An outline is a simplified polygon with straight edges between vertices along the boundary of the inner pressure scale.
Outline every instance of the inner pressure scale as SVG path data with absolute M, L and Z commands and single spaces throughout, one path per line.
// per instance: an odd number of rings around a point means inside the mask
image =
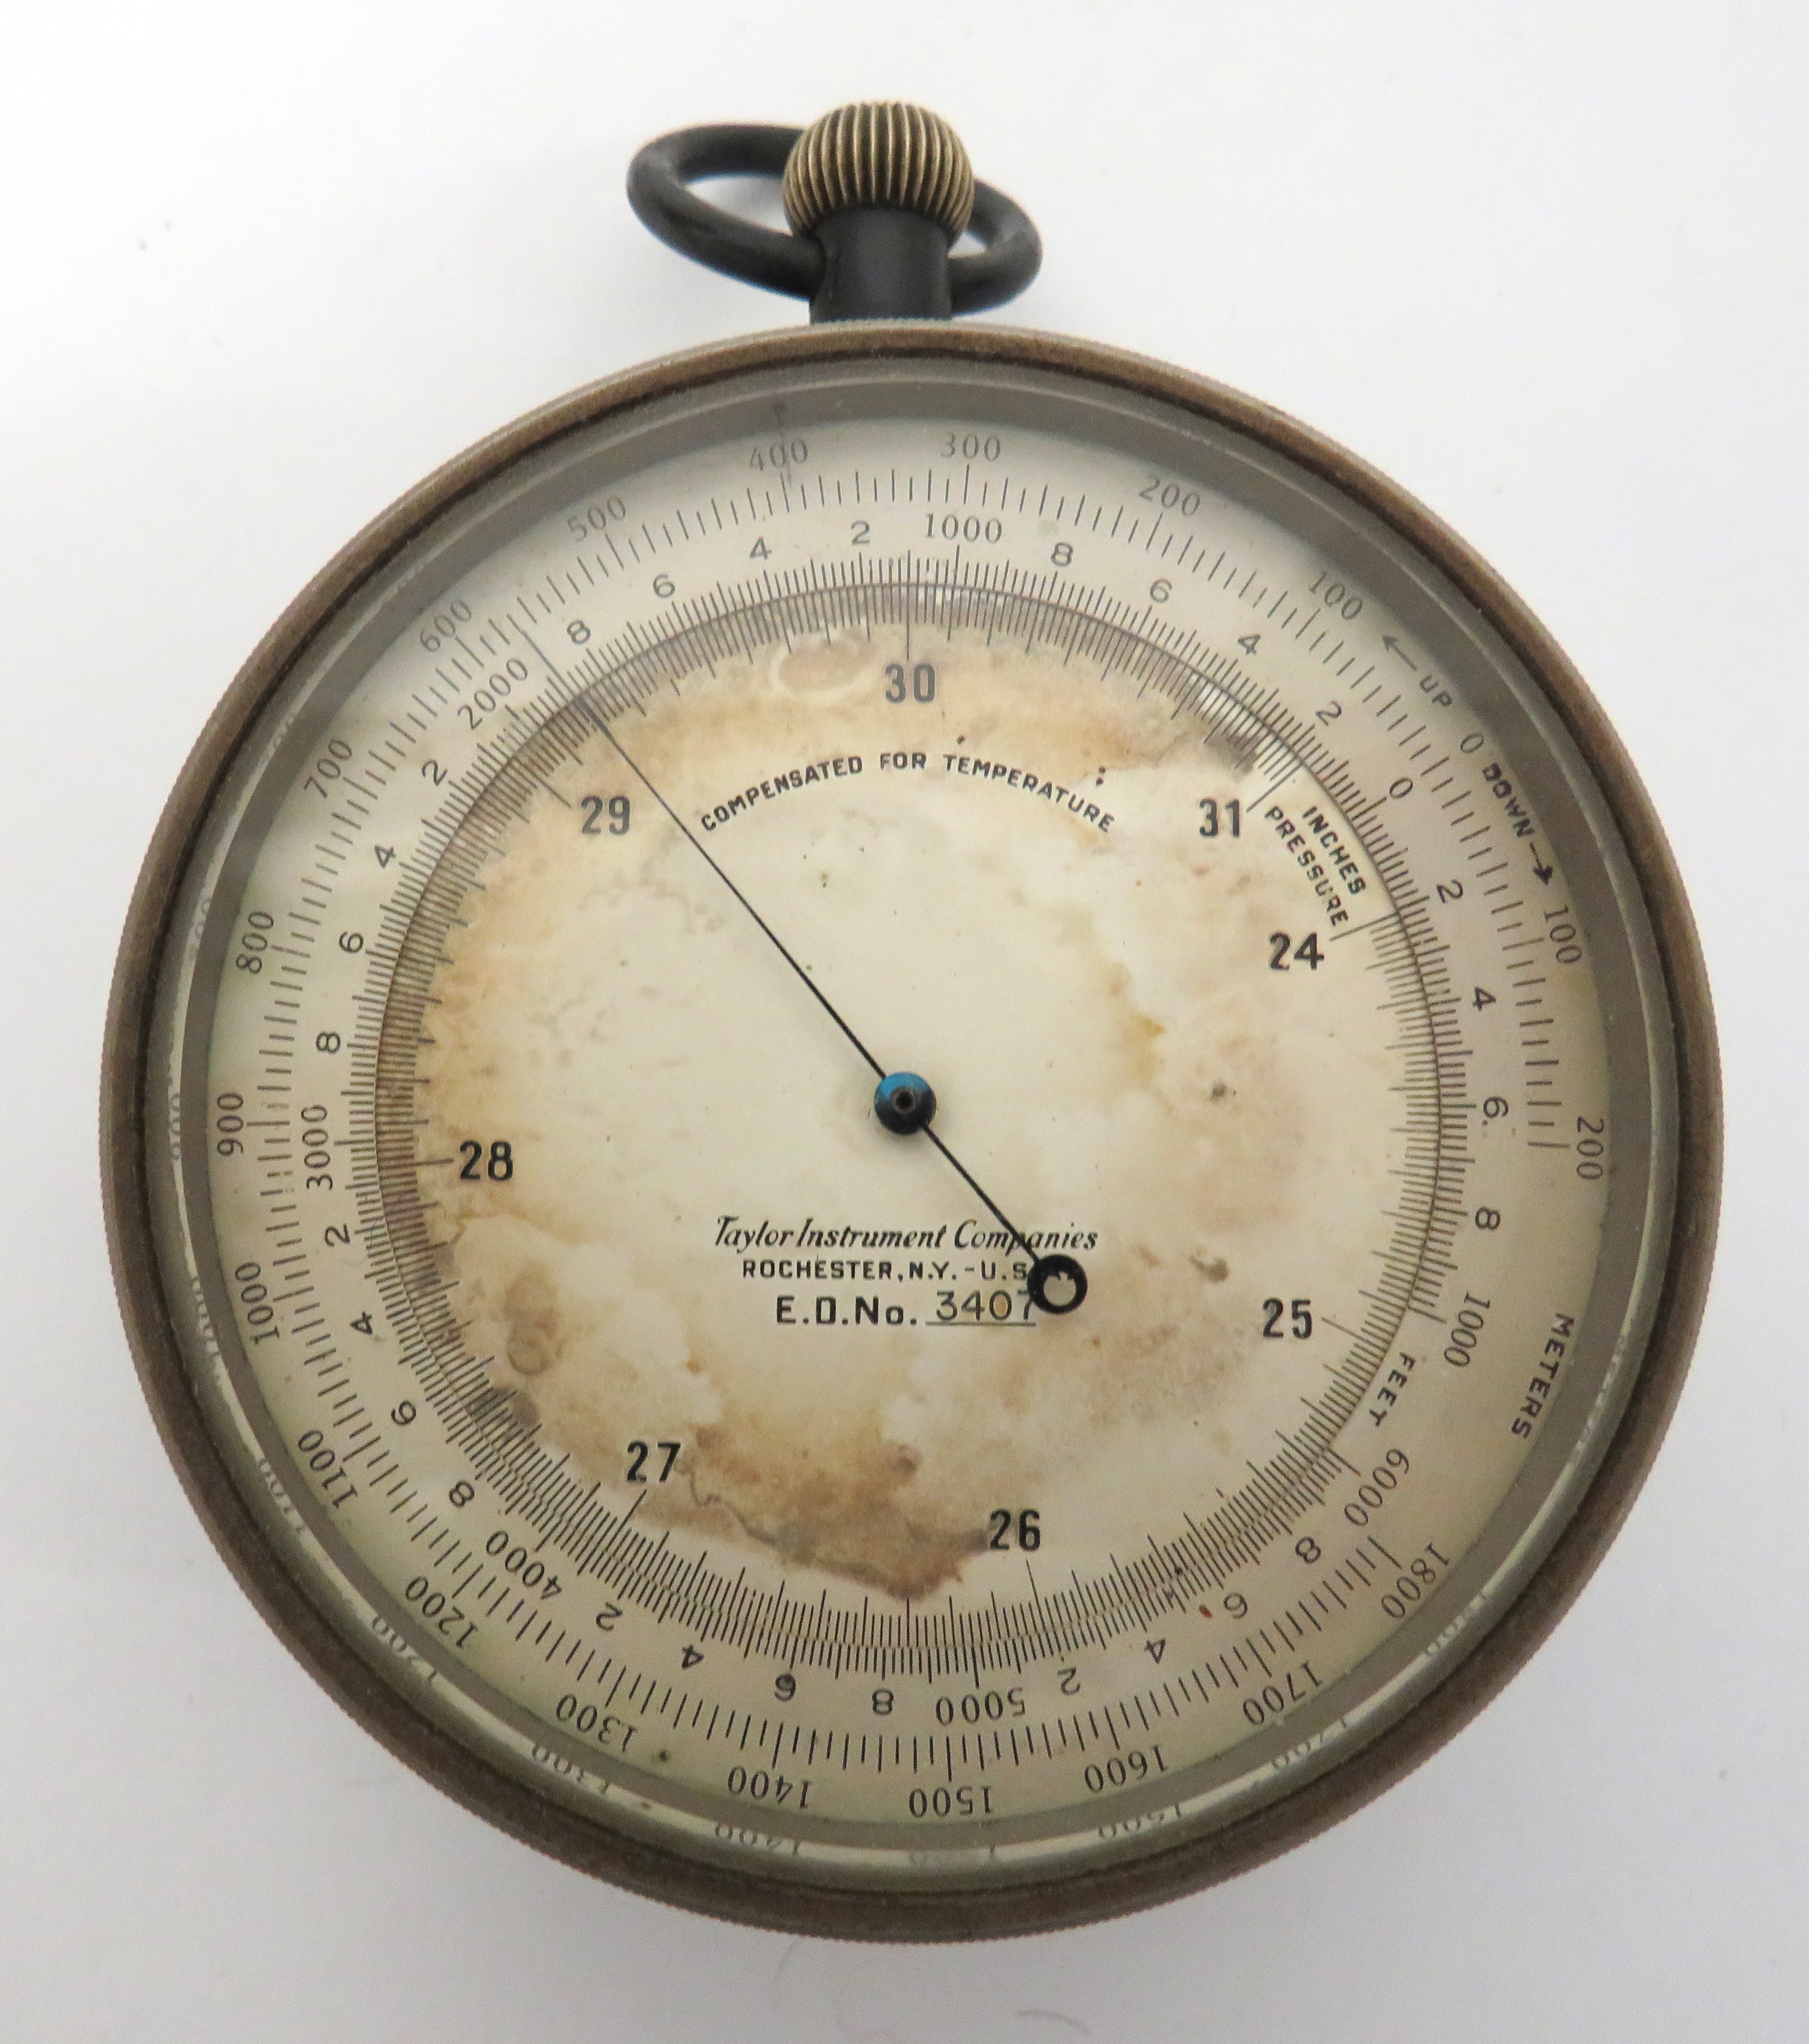
M 1184 372 L 1073 340 L 948 322 L 1020 290 L 1038 263 L 1035 232 L 931 116 L 867 106 L 811 128 L 693 129 L 643 151 L 629 187 L 647 224 L 693 256 L 812 301 L 813 323 L 663 360 L 560 400 L 455 460 L 358 538 L 278 621 L 204 733 L 163 816 L 124 936 L 106 1055 L 106 1144 L 113 1254 L 126 1316 L 158 1422 L 198 1509 L 250 1594 L 328 1689 L 409 1765 L 520 1838 L 643 1893 L 793 1931 L 915 1938 L 1006 1934 L 1117 1912 L 1236 1873 L 1348 1812 L 1426 1755 L 1504 1681 L 1577 1592 L 1637 1489 L 1680 1383 L 1707 1274 L 1719 1165 L 1715 1047 L 1700 957 L 1660 827 L 1598 707 L 1538 624 L 1473 554 L 1385 479 L 1285 417 Z M 789 236 L 719 213 L 689 189 L 711 175 L 784 171 Z

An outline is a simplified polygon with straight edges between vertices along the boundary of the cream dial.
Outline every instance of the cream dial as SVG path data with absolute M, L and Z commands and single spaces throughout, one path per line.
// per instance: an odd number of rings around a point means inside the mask
M 1044 1880 L 1213 1831 L 1335 1766 L 1423 1696 L 1528 1576 L 1594 1466 L 1645 1320 L 1667 1197 L 1662 1008 L 1647 934 L 1600 797 L 1537 690 L 1424 563 L 1308 473 L 1170 406 L 1008 363 L 853 360 L 731 379 L 548 440 L 447 508 L 294 667 L 215 806 L 167 991 L 164 1261 L 196 1304 L 186 1338 L 215 1422 L 295 1566 L 424 1717 L 591 1823 L 762 1879 L 945 1892 Z M 895 1073 L 935 1091 L 928 1131 L 884 1126 L 875 1083 Z

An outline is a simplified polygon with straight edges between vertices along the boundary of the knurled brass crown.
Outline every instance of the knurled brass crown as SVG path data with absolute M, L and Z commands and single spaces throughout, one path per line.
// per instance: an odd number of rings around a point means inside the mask
M 900 102 L 851 104 L 829 113 L 806 129 L 790 152 L 783 179 L 785 213 L 794 233 L 808 234 L 833 213 L 858 208 L 882 207 L 916 213 L 938 221 L 953 243 L 967 226 L 974 203 L 974 181 L 966 150 L 947 121 L 921 108 Z

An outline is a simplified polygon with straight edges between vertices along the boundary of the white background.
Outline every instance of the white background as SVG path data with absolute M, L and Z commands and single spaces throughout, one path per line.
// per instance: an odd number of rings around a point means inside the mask
M 0 906 L 4 1404 L 0 1435 L 0 2030 L 7 2039 L 706 2040 L 981 2044 L 1205 2038 L 1310 2044 L 1798 2038 L 1809 2023 L 1803 1537 L 1803 833 L 1807 15 L 1794 0 L 1166 5 L 1147 0 L 758 5 L 755 0 L 13 0 L 0 23 Z M 136 867 L 168 785 L 215 697 L 273 616 L 336 548 L 417 476 L 494 425 L 569 387 L 670 348 L 800 317 L 800 309 L 689 267 L 646 237 L 620 195 L 632 148 L 666 129 L 718 118 L 798 121 L 867 96 L 915 97 L 942 110 L 1044 230 L 1047 272 L 1011 316 L 1168 357 L 1281 404 L 1388 470 L 1479 546 L 1555 630 L 1616 719 L 1671 829 L 1703 931 L 1724 1028 L 1730 1137 L 1722 1261 L 1697 1364 L 1669 1444 L 1623 1538 L 1551 1644 L 1454 1746 L 1338 1831 L 1232 1885 L 1120 1923 L 1016 1943 L 929 1950 L 839 1946 L 720 1926 L 613 1892 L 497 1836 L 396 1765 L 313 1685 L 252 1612 L 188 1512 L 143 1407 L 111 1302 L 94 1166 L 94 1087 L 110 956 Z

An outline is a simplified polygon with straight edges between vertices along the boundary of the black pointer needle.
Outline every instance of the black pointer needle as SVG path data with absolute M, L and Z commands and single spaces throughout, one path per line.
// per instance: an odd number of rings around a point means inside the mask
M 914 1073 L 900 1071 L 883 1078 L 874 1095 L 875 1113 L 882 1125 L 900 1135 L 922 1132 L 1031 1260 L 1027 1283 L 1033 1302 L 1047 1312 L 1062 1314 L 1073 1311 L 1082 1301 L 1089 1288 L 1086 1274 L 1077 1260 L 1059 1253 L 1040 1256 L 929 1125 L 937 1108 L 936 1096 L 927 1081 Z M 1060 1302 L 1049 1297 L 1048 1286 L 1054 1281 L 1070 1289 L 1072 1296 Z
M 608 723 L 586 701 L 582 711 L 650 794 L 753 920 L 859 1055 L 881 1078 L 875 1096 L 876 1112 L 883 1124 L 900 1135 L 922 1131 L 1031 1262 L 1027 1282 L 1032 1302 L 1046 1312 L 1058 1315 L 1074 1311 L 1084 1300 L 1089 1286 L 1085 1272 L 1077 1259 L 1062 1254 L 1041 1255 L 928 1125 L 935 1108 L 935 1093 L 924 1081 L 910 1074 L 889 1074 L 769 924 L 620 744 Z M 1072 1295 L 1062 1300 L 1049 1296 L 1051 1283 L 1062 1287 Z M 553 665 L 529 637 L 527 643 L 550 669 Z

